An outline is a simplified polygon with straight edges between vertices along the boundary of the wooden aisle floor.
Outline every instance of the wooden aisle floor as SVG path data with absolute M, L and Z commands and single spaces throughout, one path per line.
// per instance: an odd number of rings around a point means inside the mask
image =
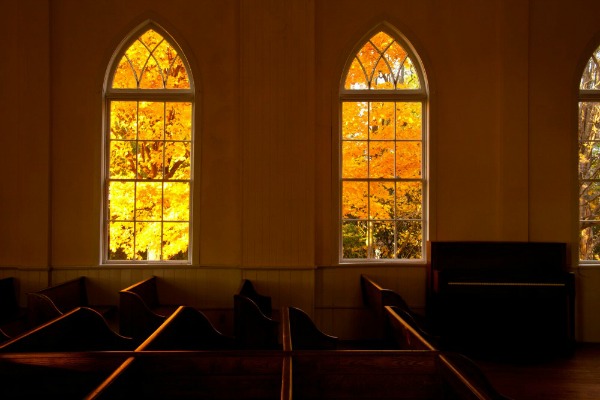
M 516 400 L 600 400 L 600 343 L 596 344 L 578 344 L 574 354 L 571 358 L 554 360 L 545 363 L 516 365 L 496 363 L 481 361 L 476 361 L 484 371 L 491 382 L 502 394 Z

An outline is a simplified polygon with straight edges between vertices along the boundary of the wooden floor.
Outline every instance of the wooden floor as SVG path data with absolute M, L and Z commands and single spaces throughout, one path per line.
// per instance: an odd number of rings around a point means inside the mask
M 566 359 L 561 359 L 538 364 L 515 365 L 477 361 L 495 387 L 503 394 L 515 400 L 577 400 L 581 399 L 600 400 L 600 343 L 598 344 L 578 344 L 573 357 Z

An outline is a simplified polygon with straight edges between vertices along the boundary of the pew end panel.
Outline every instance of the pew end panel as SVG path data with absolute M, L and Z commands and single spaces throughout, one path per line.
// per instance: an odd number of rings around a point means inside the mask
M 140 341 L 145 339 L 156 329 L 176 310 L 178 306 L 172 305 L 164 305 L 160 303 L 155 275 L 128 287 L 119 292 L 119 329 L 121 334 L 127 336 L 132 337 Z
M 91 305 L 88 299 L 87 288 L 87 279 L 84 275 L 80 277 L 54 285 L 38 291 L 27 294 L 28 323 L 30 327 L 36 326 L 65 313 L 79 307 L 86 307 L 91 308 L 102 314 L 104 318 L 112 324 L 116 318 L 116 313 L 117 307 L 112 305 Z
M 400 349 L 407 350 L 438 350 L 436 345 L 432 343 L 428 336 L 425 332 L 421 331 L 414 321 L 410 322 L 411 315 L 407 313 L 403 309 L 393 306 L 385 306 L 386 317 L 388 321 L 389 332 L 388 335 L 393 338 Z
M 210 321 L 200 310 L 187 306 L 180 306 L 165 322 L 138 347 L 137 351 L 148 350 L 216 350 L 235 349 L 237 344 L 234 338 L 229 336 L 224 335 L 215 328 Z
M 270 296 L 260 294 L 255 288 L 251 280 L 247 279 L 243 279 L 237 294 L 248 298 L 255 302 L 263 314 L 271 319 L 273 317 L 272 300 Z
M 85 307 L 80 307 L 63 314 L 52 320 L 30 330 L 0 345 L 0 353 L 30 352 L 96 351 L 121 350 L 134 350 L 135 342 L 130 338 L 122 336 L 112 330 L 102 315 L 93 309 Z
M 272 350 L 281 349 L 280 332 L 280 322 L 264 315 L 256 303 L 247 297 L 236 294 L 234 296 L 234 335 L 239 347 L 246 349 L 270 349 Z
M 293 307 L 288 307 L 283 309 L 282 318 L 282 325 L 286 327 L 283 331 L 289 334 L 284 336 L 284 341 L 287 339 L 289 343 L 285 348 L 292 350 L 331 350 L 338 349 L 340 340 L 338 337 L 326 334 L 319 329 L 309 315 L 299 308 Z

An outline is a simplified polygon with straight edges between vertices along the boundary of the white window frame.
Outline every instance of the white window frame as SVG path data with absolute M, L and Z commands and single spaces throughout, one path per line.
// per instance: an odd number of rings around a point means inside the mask
M 380 26 L 371 31 L 361 39 L 350 54 L 343 71 L 339 87 L 337 144 L 337 155 L 338 195 L 337 212 L 338 255 L 340 264 L 383 263 L 406 264 L 423 264 L 427 257 L 428 220 L 429 166 L 429 147 L 428 143 L 429 131 L 428 127 L 429 95 L 428 83 L 422 61 L 409 41 L 399 32 L 389 26 Z M 342 178 L 342 147 L 343 103 L 348 101 L 373 102 L 377 101 L 396 102 L 413 102 L 422 104 L 422 159 L 421 179 L 385 178 L 347 179 Z M 369 253 L 369 258 L 343 258 L 343 236 L 342 225 L 344 221 L 342 213 L 342 193 L 343 181 L 358 181 L 371 182 L 386 181 L 403 182 L 418 181 L 422 183 L 422 212 L 421 223 L 422 229 L 421 258 L 415 259 L 401 259 L 395 258 L 379 259 L 373 258 Z M 379 32 L 383 32 L 395 39 L 406 51 L 418 74 L 420 85 L 420 89 L 345 89 L 345 79 L 356 55 L 367 42 Z M 398 142 L 395 138 L 394 143 Z
M 100 265 L 111 265 L 122 264 L 126 265 L 147 264 L 174 265 L 191 265 L 193 258 L 193 210 L 195 142 L 196 110 L 195 90 L 192 70 L 183 50 L 169 33 L 157 24 L 151 21 L 147 21 L 139 26 L 128 35 L 120 44 L 109 62 L 103 88 L 103 128 L 102 181 L 102 201 L 101 224 L 102 228 Z M 110 101 L 187 102 L 191 103 L 192 113 L 190 166 L 189 191 L 189 223 L 187 260 L 112 260 L 108 259 L 109 247 L 109 212 L 108 191 L 110 179 L 109 175 L 110 161 Z M 156 31 L 174 48 L 184 64 L 189 81 L 190 87 L 185 89 L 131 89 L 111 88 L 114 74 L 121 58 L 130 46 L 143 34 L 150 29 Z M 165 182 L 164 178 L 151 181 L 154 182 Z M 130 179 L 134 181 L 142 181 L 137 179 Z M 161 223 L 165 222 L 161 219 Z

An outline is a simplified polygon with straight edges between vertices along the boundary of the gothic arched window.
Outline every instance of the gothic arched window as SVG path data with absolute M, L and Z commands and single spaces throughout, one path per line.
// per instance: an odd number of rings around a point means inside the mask
M 426 139 L 427 85 L 421 63 L 409 43 L 396 33 L 380 30 L 361 43 L 347 64 L 340 87 L 341 124 L 340 129 L 340 218 L 340 261 L 399 260 L 418 260 L 424 258 L 424 243 L 426 235 L 426 204 L 427 186 Z
M 190 262 L 191 211 L 194 117 L 194 88 L 189 66 L 181 50 L 165 32 L 154 24 L 147 24 L 135 31 L 116 53 L 108 70 L 104 93 L 105 97 L 104 218 L 103 262 Z

